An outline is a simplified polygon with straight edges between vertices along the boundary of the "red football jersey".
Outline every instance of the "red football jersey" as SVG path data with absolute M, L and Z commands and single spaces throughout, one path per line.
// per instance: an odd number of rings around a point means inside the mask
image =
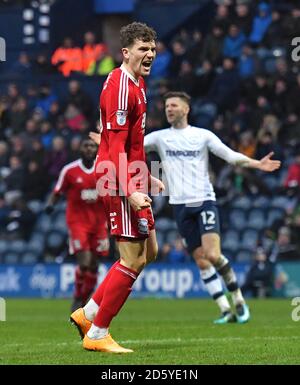
M 97 227 L 102 225 L 106 225 L 106 216 L 103 207 L 102 202 L 97 193 L 94 171 L 94 167 L 87 169 L 83 164 L 82 160 L 80 159 L 66 165 L 62 170 L 54 190 L 56 194 L 65 193 L 67 200 L 66 220 L 68 225 L 72 225 L 74 223 L 80 224 L 85 228 L 92 232 L 96 231 Z
M 114 178 L 107 178 L 117 182 L 112 186 L 112 190 L 116 191 L 120 194 L 119 187 L 121 186 L 125 196 L 130 195 L 130 181 L 139 187 L 132 190 L 146 191 L 145 186 L 148 182 L 148 172 L 145 160 L 146 160 L 144 149 L 144 135 L 146 119 L 146 89 L 144 79 L 141 77 L 137 80 L 122 66 L 110 72 L 105 82 L 100 97 L 100 115 L 101 143 L 98 150 L 97 163 L 97 178 L 107 174 L 107 168 L 103 167 L 99 167 L 99 163 L 105 161 L 113 162 L 117 175 L 117 180 Z M 136 167 L 135 161 L 143 162 L 144 166 L 143 169 Z M 122 159 L 118 156 L 123 153 Z M 126 169 L 126 157 L 128 167 Z

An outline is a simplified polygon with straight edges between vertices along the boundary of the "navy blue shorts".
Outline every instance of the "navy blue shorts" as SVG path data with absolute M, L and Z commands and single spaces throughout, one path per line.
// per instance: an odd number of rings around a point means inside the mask
M 218 209 L 215 201 L 208 200 L 210 201 L 205 201 L 201 204 L 195 204 L 195 207 L 186 206 L 185 204 L 172 205 L 175 219 L 178 227 L 179 232 L 185 243 L 187 249 L 191 254 L 197 247 L 201 246 L 201 236 L 208 233 L 215 233 L 220 234 L 220 223 Z

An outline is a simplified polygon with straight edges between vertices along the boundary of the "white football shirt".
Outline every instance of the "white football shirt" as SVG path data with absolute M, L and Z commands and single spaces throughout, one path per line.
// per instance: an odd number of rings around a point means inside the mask
M 158 153 L 161 159 L 163 168 L 167 181 L 169 192 L 169 204 L 186 204 L 216 199 L 213 187 L 209 179 L 209 172 L 208 159 L 209 151 L 231 164 L 236 164 L 245 162 L 250 159 L 246 156 L 232 150 L 227 146 L 213 133 L 206 129 L 195 127 L 189 125 L 185 128 L 179 129 L 173 127 L 153 132 L 145 136 L 144 140 L 145 152 L 154 151 Z M 152 162 L 151 167 L 151 172 L 154 176 L 158 175 L 157 170 L 158 166 L 157 162 Z

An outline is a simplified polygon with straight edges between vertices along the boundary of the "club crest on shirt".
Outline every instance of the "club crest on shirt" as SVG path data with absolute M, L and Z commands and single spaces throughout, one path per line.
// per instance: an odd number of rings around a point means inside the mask
M 117 124 L 121 126 L 124 126 L 126 124 L 126 120 L 128 112 L 129 111 L 122 110 L 118 110 L 116 113 L 117 120 Z
M 144 218 L 139 218 L 137 222 L 138 226 L 138 230 L 140 234 L 146 234 L 150 233 L 148 231 L 148 220 Z

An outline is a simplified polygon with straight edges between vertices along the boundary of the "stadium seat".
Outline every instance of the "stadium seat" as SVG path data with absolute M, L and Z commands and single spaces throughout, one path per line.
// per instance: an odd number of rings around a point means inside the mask
M 34 264 L 38 262 L 39 258 L 39 254 L 34 252 L 25 252 L 21 257 L 21 262 L 24 264 Z
M 68 231 L 65 217 L 65 213 L 61 211 L 55 216 L 55 218 L 53 222 L 52 220 L 51 229 L 52 230 L 57 230 L 62 232 L 67 235 Z
M 250 198 L 246 196 L 241 196 L 234 200 L 234 201 L 231 206 L 232 208 L 239 209 L 247 210 L 251 208 L 252 202 L 251 198 Z
M 260 209 L 253 209 L 249 212 L 248 221 L 248 227 L 258 230 L 262 230 L 266 225 L 265 213 Z
M 240 245 L 243 249 L 251 251 L 251 250 L 255 250 L 257 246 L 258 236 L 258 231 L 257 231 L 253 229 L 246 229 L 243 233 L 241 238 L 241 242 Z
M 14 240 L 9 243 L 9 248 L 8 246 L 9 252 L 16 253 L 21 253 L 25 251 L 27 244 L 24 240 Z
M 179 238 L 180 238 L 180 237 L 177 230 L 172 230 L 166 233 L 166 237 L 165 238 L 167 243 L 172 244 L 174 244 L 174 241 Z
M 40 233 L 34 233 L 27 245 L 27 247 L 26 251 L 28 252 L 32 252 L 40 254 L 43 252 L 45 243 L 45 236 Z
M 230 226 L 234 229 L 238 230 L 242 230 L 247 226 L 246 215 L 244 210 L 238 209 L 234 209 L 230 211 L 229 216 L 229 220 Z
M 175 221 L 168 218 L 163 217 L 158 219 L 155 222 L 155 227 L 158 231 L 162 231 L 167 232 L 165 231 L 173 230 L 177 228 L 176 225 Z
M 277 208 L 284 209 L 284 210 L 288 208 L 290 203 L 290 199 L 288 197 L 284 196 L 276 196 L 272 199 L 271 203 L 271 207 L 273 208 Z
M 268 197 L 264 196 L 260 195 L 262 196 L 259 196 L 253 200 L 252 207 L 255 208 L 268 209 L 270 205 L 270 199 Z
M 269 228 L 273 224 L 275 220 L 279 220 L 279 219 L 283 218 L 284 214 L 284 210 L 278 208 L 274 208 L 269 210 L 267 218 L 267 225 Z
M 250 250 L 246 250 L 242 249 L 236 254 L 236 262 L 251 262 L 253 254 Z
M 3 256 L 6 251 L 7 253 L 9 242 L 5 240 L 0 240 L 0 255 Z
M 239 244 L 239 234 L 237 231 L 233 230 L 229 230 L 223 235 L 222 246 L 222 250 L 225 249 L 231 254 L 236 252 L 238 250 Z
M 58 231 L 50 231 L 46 238 L 46 247 L 53 251 L 54 252 L 59 250 L 63 245 L 65 241 L 65 236 L 62 232 Z
M 32 210 L 35 214 L 39 214 L 43 209 L 44 208 L 44 204 L 41 201 L 37 200 L 32 200 L 31 202 L 30 200 L 27 204 L 30 210 Z
M 263 182 L 267 185 L 270 190 L 271 191 L 272 191 L 278 187 L 279 187 L 279 182 L 275 176 L 271 175 L 268 175 L 263 178 Z
M 19 263 L 19 254 L 15 252 L 8 252 L 4 254 L 4 256 L 3 260 L 5 264 L 15 264 Z
M 38 230 L 46 233 L 46 232 L 50 230 L 51 226 L 51 220 L 50 216 L 46 215 L 47 214 L 42 214 L 38 219 L 36 224 L 35 227 Z

